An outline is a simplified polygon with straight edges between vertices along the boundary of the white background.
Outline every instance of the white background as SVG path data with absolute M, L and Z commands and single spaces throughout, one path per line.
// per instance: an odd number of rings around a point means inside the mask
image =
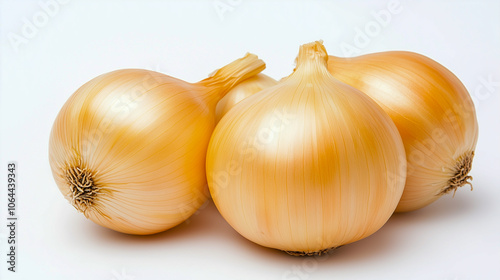
M 500 19 L 500 5 L 497 1 L 400 1 L 397 12 L 377 23 L 375 14 L 387 9 L 389 1 L 253 1 L 247 0 L 195 1 L 71 1 L 41 0 L 37 1 L 1 0 L 0 5 L 1 14 L 0 101 L 0 187 L 0 279 L 11 279 L 223 279 L 500 279 L 500 191 L 498 176 L 500 172 Z M 185 224 L 160 234 L 142 237 L 124 235 L 99 227 L 76 211 L 60 194 L 52 178 L 48 162 L 48 138 L 53 121 L 64 102 L 79 86 L 99 74 L 121 68 L 143 68 L 156 70 L 192 82 L 205 78 L 208 73 L 249 52 L 259 55 L 269 65 L 264 72 L 277 80 L 291 73 L 299 45 L 322 38 L 330 54 L 341 56 L 392 50 L 410 50 L 429 56 L 446 66 L 462 80 L 475 100 L 481 130 L 472 172 L 474 188 L 472 192 L 466 187 L 419 211 L 394 215 L 382 229 L 368 238 L 341 248 L 325 258 L 298 258 L 253 244 L 237 234 L 221 217 L 211 203 Z M 18 273 L 7 272 L 6 255 L 6 177 L 7 161 L 18 161 Z M 41 4 L 49 2 L 57 3 L 45 12 Z

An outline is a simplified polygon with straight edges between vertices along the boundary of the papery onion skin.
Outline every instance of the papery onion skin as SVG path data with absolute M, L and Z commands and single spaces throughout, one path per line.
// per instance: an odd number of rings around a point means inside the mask
M 301 46 L 296 71 L 277 85 L 250 96 L 237 104 L 219 122 L 210 141 L 207 157 L 207 173 L 210 192 L 219 211 L 228 223 L 244 237 L 260 245 L 285 251 L 293 255 L 310 255 L 321 254 L 330 249 L 359 240 L 372 234 L 384 225 L 393 212 L 402 194 L 406 174 L 404 149 L 400 135 L 390 118 L 375 102 L 358 90 L 334 79 L 328 72 L 326 66 L 327 52 L 319 41 Z
M 144 235 L 164 231 L 186 220 L 204 203 L 208 196 L 206 185 L 205 165 L 206 149 L 215 124 L 215 106 L 227 91 L 242 80 L 254 76 L 265 68 L 265 64 L 254 55 L 248 55 L 220 69 L 211 77 L 193 84 L 156 72 L 138 69 L 118 70 L 98 76 L 80 87 L 67 101 L 56 118 L 50 135 L 49 158 L 52 172 L 59 189 L 72 205 L 90 219 L 100 225 L 124 233 Z
M 256 93 L 266 88 L 276 85 L 279 82 L 264 74 L 260 73 L 240 83 L 230 90 L 218 103 L 216 109 L 216 122 L 220 121 L 221 118 L 233 107 L 239 102 L 247 97 Z
M 330 57 L 328 63 L 329 70 L 334 77 L 364 92 L 377 102 L 391 117 L 398 128 L 404 142 L 408 161 L 408 171 L 406 187 L 401 200 L 397 208 L 399 212 L 411 211 L 427 206 L 446 193 L 454 193 L 458 187 L 470 183 L 468 173 L 471 167 L 478 136 L 478 125 L 474 105 L 466 88 L 454 74 L 443 66 L 430 58 L 416 53 L 401 51 L 393 51 L 371 54 L 350 58 Z

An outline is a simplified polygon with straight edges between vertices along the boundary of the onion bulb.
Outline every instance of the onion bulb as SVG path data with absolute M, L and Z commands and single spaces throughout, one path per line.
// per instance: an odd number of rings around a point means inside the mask
M 260 73 L 245 80 L 237 85 L 228 92 L 218 103 L 216 109 L 216 120 L 217 122 L 233 107 L 239 102 L 247 97 L 256 93 L 265 88 L 267 88 L 275 85 L 279 82 L 264 74 Z
M 377 102 L 390 116 L 398 128 L 405 146 L 408 164 L 406 187 L 396 211 L 412 211 L 426 206 L 445 194 L 455 192 L 457 188 L 470 183 L 472 177 L 468 175 L 471 167 L 478 136 L 478 126 L 474 106 L 468 91 L 456 76 L 447 69 L 432 59 L 412 52 L 392 51 L 365 55 L 353 58 L 342 58 L 330 56 L 328 63 L 329 70 L 334 77 L 364 92 Z
M 190 83 L 156 72 L 138 69 L 118 70 L 101 75 L 91 80 L 78 89 L 63 106 L 54 123 L 50 137 L 49 152 L 50 164 L 55 181 L 65 198 L 80 212 L 99 225 L 124 233 L 145 235 L 164 231 L 184 221 L 204 203 L 208 193 L 205 170 L 206 151 L 211 134 L 215 125 L 215 108 L 218 101 L 236 84 L 259 73 L 265 68 L 265 64 L 253 54 L 247 55 L 218 70 L 210 77 L 197 83 Z
M 211 138 L 207 155 L 207 173 L 210 192 L 218 209 L 227 222 L 244 237 L 263 246 L 286 251 L 293 255 L 309 255 L 320 254 L 329 249 L 359 240 L 372 234 L 384 225 L 393 212 L 403 192 L 406 171 L 404 147 L 396 127 L 387 114 L 372 100 L 360 91 L 333 78 L 327 69 L 327 54 L 322 42 L 314 42 L 300 46 L 296 70 L 288 77 L 277 84 L 246 98 L 234 106 L 219 122 Z

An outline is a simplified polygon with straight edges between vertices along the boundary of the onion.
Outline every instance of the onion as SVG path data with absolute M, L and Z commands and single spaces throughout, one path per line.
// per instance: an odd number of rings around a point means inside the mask
M 333 78 L 327 69 L 327 52 L 320 41 L 301 46 L 297 60 L 297 67 L 295 72 L 275 86 L 263 90 L 239 102 L 219 122 L 210 141 L 207 157 L 207 173 L 210 192 L 218 209 L 227 222 L 244 237 L 260 245 L 286 251 L 293 255 L 309 255 L 322 254 L 327 250 L 365 238 L 384 225 L 395 209 L 403 191 L 406 174 L 404 146 L 396 127 L 387 114 L 372 100 L 360 91 Z
M 233 107 L 239 102 L 247 97 L 256 93 L 266 88 L 276 85 L 277 81 L 266 75 L 261 73 L 260 73 L 240 83 L 230 90 L 218 103 L 216 109 L 216 120 L 217 122 Z
M 156 72 L 137 69 L 118 70 L 98 76 L 80 87 L 69 99 L 58 114 L 51 132 L 49 150 L 50 164 L 54 178 L 61 192 L 74 207 L 88 218 L 100 225 L 120 232 L 134 234 L 151 234 L 166 230 L 184 221 L 202 205 L 207 197 L 205 167 L 206 149 L 215 124 L 215 108 L 218 101 L 236 84 L 259 73 L 265 68 L 265 64 L 254 55 L 248 55 L 231 63 L 215 72 L 213 76 L 193 84 Z
M 478 126 L 474 106 L 468 91 L 456 76 L 443 66 L 429 58 L 415 53 L 398 51 L 371 54 L 352 58 L 329 57 L 328 68 L 334 77 L 364 92 L 379 104 L 390 116 L 398 128 L 405 146 L 408 163 L 407 182 L 402 198 L 396 211 L 409 211 L 421 208 L 431 203 L 446 193 L 455 193 L 456 189 L 469 183 L 472 178 L 469 174 L 471 167 L 478 136 Z

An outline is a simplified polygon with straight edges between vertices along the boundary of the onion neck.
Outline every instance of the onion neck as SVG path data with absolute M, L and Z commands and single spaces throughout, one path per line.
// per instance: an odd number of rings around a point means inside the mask
M 327 65 L 328 59 L 328 55 L 322 41 L 317 41 L 300 46 L 299 53 L 296 59 L 296 67 L 292 75 L 324 75 L 331 76 L 328 71 Z
M 239 83 L 262 72 L 265 68 L 265 63 L 255 55 L 248 52 L 245 56 L 232 62 L 225 66 L 215 71 L 207 78 L 197 83 L 207 88 L 207 91 L 204 97 L 208 105 L 215 110 L 215 107 L 219 100 L 223 98 L 231 89 Z

